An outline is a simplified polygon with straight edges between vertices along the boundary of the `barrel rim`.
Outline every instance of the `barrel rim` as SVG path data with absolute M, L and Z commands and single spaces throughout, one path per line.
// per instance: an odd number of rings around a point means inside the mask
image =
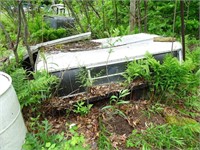
M 4 94 L 10 87 L 12 83 L 12 79 L 11 79 L 10 75 L 6 74 L 8 73 L 2 72 L 0 70 L 0 76 L 2 76 L 8 79 L 8 84 L 6 88 L 1 91 L 0 92 L 0 96 Z

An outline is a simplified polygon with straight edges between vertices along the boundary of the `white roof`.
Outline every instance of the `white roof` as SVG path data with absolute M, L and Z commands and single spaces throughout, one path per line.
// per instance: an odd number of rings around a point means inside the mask
M 113 63 L 130 61 L 134 59 L 136 59 L 143 58 L 148 51 L 151 55 L 169 52 L 172 50 L 174 51 L 178 51 L 182 49 L 181 44 L 178 42 L 164 42 L 153 42 L 153 37 L 157 37 L 157 35 L 146 34 L 144 33 L 139 33 L 141 34 L 129 35 L 121 37 L 110 38 L 104 39 L 94 40 L 92 41 L 103 43 L 100 47 L 100 49 L 96 49 L 87 51 L 65 52 L 57 52 L 45 53 L 44 55 L 46 60 L 44 60 L 39 56 L 35 66 L 36 70 L 39 70 L 48 69 L 49 72 L 53 72 L 57 71 L 62 70 L 77 68 L 84 66 L 88 68 L 91 67 L 100 65 L 111 64 Z M 112 47 L 109 48 L 110 44 L 107 43 L 111 43 Z M 173 44 L 173 49 L 172 47 Z M 108 58 L 108 63 L 107 61 Z
M 0 96 L 6 92 L 7 90 L 11 85 L 12 80 L 11 79 L 9 75 L 3 72 L 0 72 Z

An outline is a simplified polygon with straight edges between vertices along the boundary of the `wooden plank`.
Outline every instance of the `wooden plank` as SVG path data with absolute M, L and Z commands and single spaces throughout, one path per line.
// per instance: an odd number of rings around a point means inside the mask
M 175 42 L 176 40 L 176 38 L 170 37 L 154 37 L 153 40 L 155 42 Z

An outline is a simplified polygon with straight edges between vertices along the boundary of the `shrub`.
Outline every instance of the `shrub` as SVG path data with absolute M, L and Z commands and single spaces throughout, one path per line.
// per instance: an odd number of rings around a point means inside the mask
M 35 19 L 30 19 L 28 23 L 29 27 L 30 34 L 31 38 L 31 42 L 37 42 L 35 43 L 48 41 L 50 40 L 54 40 L 56 39 L 65 37 L 71 35 L 73 33 L 73 29 L 57 28 L 59 29 L 50 28 L 50 27 L 43 19 L 43 15 L 39 14 L 38 14 L 33 18 Z

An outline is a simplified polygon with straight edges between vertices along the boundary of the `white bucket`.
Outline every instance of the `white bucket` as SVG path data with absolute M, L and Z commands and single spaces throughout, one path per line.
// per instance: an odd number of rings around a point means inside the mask
M 27 131 L 24 122 L 21 112 L 20 105 L 18 101 L 18 99 L 14 89 L 12 85 L 12 81 L 11 77 L 7 74 L 2 72 L 0 72 L 0 150 L 21 150 L 25 140 L 26 132 Z

